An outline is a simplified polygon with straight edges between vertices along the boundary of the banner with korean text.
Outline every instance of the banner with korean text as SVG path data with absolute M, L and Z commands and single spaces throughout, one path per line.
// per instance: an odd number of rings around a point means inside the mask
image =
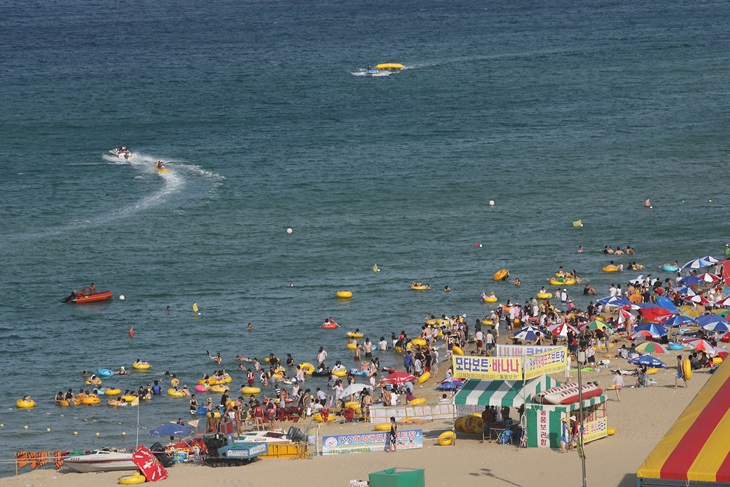
M 565 371 L 568 365 L 568 352 L 566 347 L 558 347 L 558 348 L 533 355 L 530 355 L 524 358 L 523 366 L 525 375 L 525 381 L 542 375 Z
M 522 358 L 518 357 L 477 357 L 454 355 L 452 359 L 454 377 L 471 379 L 492 380 L 523 380 Z
M 390 437 L 390 432 L 372 432 L 344 435 L 328 436 L 324 436 L 322 440 L 322 455 L 327 455 L 384 451 L 387 443 Z M 417 429 L 415 430 L 399 430 L 397 436 L 397 450 L 402 450 L 423 448 L 423 429 Z
M 524 358 L 530 355 L 534 355 L 548 351 L 563 348 L 562 346 L 556 346 L 518 345 L 497 344 L 495 348 L 495 356 L 502 357 L 519 357 Z

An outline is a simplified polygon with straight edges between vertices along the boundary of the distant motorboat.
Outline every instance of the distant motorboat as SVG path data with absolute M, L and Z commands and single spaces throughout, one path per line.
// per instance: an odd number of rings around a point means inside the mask
M 119 147 L 121 148 L 115 148 L 109 151 L 108 152 L 109 155 L 119 158 L 130 159 L 133 155 L 133 153 L 124 146 Z

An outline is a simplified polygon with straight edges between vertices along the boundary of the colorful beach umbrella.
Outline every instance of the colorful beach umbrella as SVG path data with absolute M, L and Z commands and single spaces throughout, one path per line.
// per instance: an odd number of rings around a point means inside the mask
M 653 336 L 658 337 L 664 336 L 668 334 L 667 328 L 660 324 L 650 323 L 651 324 L 646 324 L 635 327 L 634 331 L 640 331 L 645 330 L 651 333 Z
M 642 353 L 655 354 L 668 354 L 669 350 L 660 344 L 656 342 L 651 341 L 647 341 L 635 347 L 635 350 Z
M 647 338 L 661 338 L 657 335 L 653 334 L 647 330 L 641 330 L 634 332 L 631 336 L 632 339 Z
M 593 329 L 591 330 L 599 329 L 610 330 L 610 328 L 608 324 L 600 320 L 595 320 L 586 324 L 581 327 L 583 329 Z
M 690 339 L 686 339 L 681 341 L 685 346 L 698 351 L 704 351 L 708 353 L 713 353 L 715 349 L 709 342 L 703 339 L 694 338 Z

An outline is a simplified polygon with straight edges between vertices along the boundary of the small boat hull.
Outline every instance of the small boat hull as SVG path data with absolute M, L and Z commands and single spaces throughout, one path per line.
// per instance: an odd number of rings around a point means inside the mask
M 70 296 L 64 299 L 64 302 L 71 303 L 81 304 L 94 302 L 105 301 L 110 299 L 113 297 L 113 293 L 110 291 L 104 291 L 106 292 L 92 294 L 88 295 L 84 295 Z
M 138 468 L 133 461 L 132 457 L 132 453 L 128 453 L 105 451 L 96 451 L 88 455 L 76 455 L 67 457 L 64 461 L 64 465 L 71 470 L 82 473 L 93 472 L 117 471 L 128 470 L 135 470 Z
M 127 149 L 123 148 L 122 149 L 116 148 L 109 151 L 108 154 L 111 156 L 123 159 L 129 159 L 133 156 L 132 152 Z

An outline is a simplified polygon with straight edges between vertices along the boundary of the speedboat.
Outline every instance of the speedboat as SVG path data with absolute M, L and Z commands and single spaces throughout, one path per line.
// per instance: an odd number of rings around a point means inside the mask
M 109 151 L 108 154 L 115 157 L 120 158 L 128 159 L 132 157 L 133 156 L 132 152 L 125 147 L 126 146 L 122 146 L 119 148 L 115 148 Z
M 92 302 L 103 301 L 111 299 L 113 295 L 111 291 L 103 291 L 105 292 L 90 294 L 82 294 L 73 292 L 68 296 L 61 301 L 67 303 L 75 303 L 80 304 Z
M 71 455 L 64 459 L 64 465 L 74 471 L 83 473 L 125 470 L 135 470 L 139 467 L 133 462 L 133 453 L 108 450 L 103 450 L 94 450 L 87 454 Z

